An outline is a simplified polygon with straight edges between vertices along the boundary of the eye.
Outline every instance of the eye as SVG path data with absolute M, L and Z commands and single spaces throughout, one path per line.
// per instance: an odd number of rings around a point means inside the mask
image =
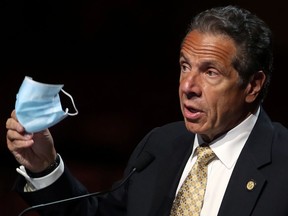
M 180 61 L 180 68 L 182 73 L 189 72 L 190 70 L 190 66 L 187 62 L 183 61 Z
M 215 70 L 211 69 L 210 69 L 206 71 L 205 74 L 210 77 L 214 77 L 219 75 L 219 72 Z

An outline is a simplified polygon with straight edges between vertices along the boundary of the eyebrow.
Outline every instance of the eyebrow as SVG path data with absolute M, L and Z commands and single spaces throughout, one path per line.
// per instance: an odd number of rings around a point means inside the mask
M 183 58 L 187 61 L 189 61 L 189 60 L 181 50 L 179 57 L 180 58 L 178 59 Z
M 223 66 L 220 66 L 222 65 L 218 63 L 220 62 L 213 60 L 204 60 L 203 62 L 202 60 L 200 67 L 199 67 L 202 71 L 205 67 L 206 68 L 213 66 L 213 67 L 218 69 L 219 70 L 223 71 Z M 183 54 L 185 53 L 181 51 L 180 54 L 179 59 L 183 58 L 184 60 L 185 61 L 189 63 L 190 64 L 192 64 L 189 58 L 185 56 L 187 55 Z

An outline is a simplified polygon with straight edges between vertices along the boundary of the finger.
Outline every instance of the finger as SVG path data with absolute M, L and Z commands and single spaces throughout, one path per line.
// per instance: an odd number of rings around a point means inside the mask
M 6 129 L 9 130 L 14 130 L 19 132 L 20 133 L 24 133 L 25 131 L 24 127 L 17 121 L 13 118 L 8 118 L 6 122 Z
M 15 108 L 11 113 L 11 117 L 15 119 L 17 119 L 16 112 Z
M 7 138 L 7 145 L 8 149 L 12 152 L 22 150 L 20 149 L 25 149 L 29 148 L 33 145 L 34 141 L 32 139 L 28 140 L 12 140 Z
M 6 134 L 7 142 L 23 141 L 27 142 L 27 141 L 29 142 L 25 145 L 29 144 L 28 145 L 32 142 L 33 144 L 33 135 L 31 134 L 24 134 L 24 135 L 14 130 L 8 130 Z

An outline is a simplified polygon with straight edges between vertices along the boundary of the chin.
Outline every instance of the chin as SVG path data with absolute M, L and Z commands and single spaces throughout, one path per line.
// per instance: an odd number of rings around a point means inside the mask
M 192 132 L 193 133 L 199 133 L 199 123 L 195 123 L 185 120 L 185 125 L 188 131 Z

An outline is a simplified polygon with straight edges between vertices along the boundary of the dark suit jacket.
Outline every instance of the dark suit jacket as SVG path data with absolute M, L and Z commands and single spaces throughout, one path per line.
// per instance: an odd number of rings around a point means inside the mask
M 147 151 L 155 155 L 155 159 L 143 171 L 134 173 L 125 184 L 113 192 L 102 196 L 79 200 L 65 204 L 43 208 L 43 215 L 99 215 L 120 216 L 124 215 L 135 216 L 168 216 L 181 174 L 188 158 L 191 153 L 195 135 L 187 131 L 183 122 L 175 122 L 152 130 L 139 144 L 131 156 L 125 171 L 125 176 L 131 171 L 132 166 L 143 151 Z M 288 216 L 288 130 L 278 123 L 272 123 L 265 112 L 261 110 L 259 118 L 238 159 L 227 188 L 219 211 L 218 216 Z M 52 185 L 36 192 L 25 193 L 21 192 L 26 180 L 22 178 L 18 183 L 18 191 L 29 204 L 34 205 L 87 193 L 84 187 L 72 177 L 67 168 L 63 175 Z M 247 190 L 247 184 L 251 180 L 257 185 L 251 190 Z

